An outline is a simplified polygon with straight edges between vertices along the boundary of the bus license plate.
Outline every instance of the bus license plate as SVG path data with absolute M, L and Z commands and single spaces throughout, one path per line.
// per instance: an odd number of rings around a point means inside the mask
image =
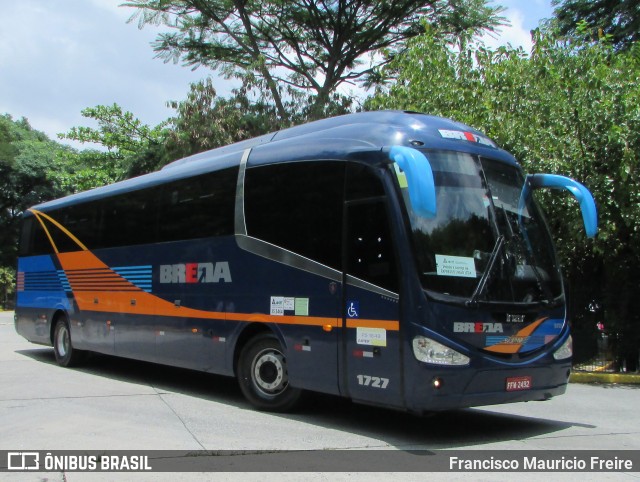
M 531 376 L 523 376 L 519 377 L 511 377 L 506 379 L 506 392 L 527 390 L 531 389 L 532 385 L 532 380 Z

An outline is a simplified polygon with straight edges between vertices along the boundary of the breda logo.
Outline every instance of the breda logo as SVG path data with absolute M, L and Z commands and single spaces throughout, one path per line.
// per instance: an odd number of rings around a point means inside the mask
M 160 265 L 160 283 L 216 283 L 223 282 L 228 283 L 232 282 L 230 270 L 228 261 L 212 263 L 188 263 L 180 264 Z
M 501 323 L 485 322 L 453 322 L 453 331 L 457 333 L 503 333 L 503 326 Z

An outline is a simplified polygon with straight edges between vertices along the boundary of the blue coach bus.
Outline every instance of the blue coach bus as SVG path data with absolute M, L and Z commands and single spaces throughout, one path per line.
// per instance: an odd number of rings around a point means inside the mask
M 409 112 L 366 112 L 317 121 L 185 158 L 153 173 L 38 205 L 24 213 L 18 266 L 16 331 L 30 341 L 52 346 L 59 365 L 73 366 L 91 351 L 237 377 L 244 396 L 258 409 L 284 411 L 293 407 L 303 390 L 336 394 L 356 401 L 415 412 L 531 400 L 545 400 L 565 392 L 570 370 L 572 350 L 561 273 L 547 226 L 531 192 L 537 188 L 567 189 L 578 199 L 588 237 L 597 232 L 596 208 L 589 190 L 569 178 L 547 174 L 525 175 L 514 158 L 477 130 L 450 120 Z

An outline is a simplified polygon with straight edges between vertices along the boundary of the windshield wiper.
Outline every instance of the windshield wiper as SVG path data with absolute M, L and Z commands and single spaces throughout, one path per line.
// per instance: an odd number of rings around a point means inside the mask
M 501 205 L 500 210 L 504 218 L 504 220 L 509 230 L 509 243 L 513 242 L 517 243 L 524 254 L 525 258 L 529 264 L 534 275 L 539 289 L 546 299 L 541 300 L 542 303 L 549 303 L 553 297 L 543 277 L 536 266 L 534 253 L 530 242 L 526 233 L 526 229 L 522 222 L 522 213 L 519 214 L 518 221 L 520 228 L 519 234 L 515 232 L 508 215 L 503 205 Z
M 544 303 L 549 303 L 553 297 L 547 284 L 538 269 L 533 249 L 527 235 L 525 226 L 521 222 L 521 216 L 519 215 L 518 221 L 520 225 L 520 230 L 518 234 L 515 233 L 512 226 L 507 213 L 503 206 L 501 206 L 502 212 L 510 231 L 510 241 L 514 241 L 518 244 L 536 279 L 536 282 L 540 291 L 546 299 L 540 300 Z
M 499 235 L 486 267 L 470 299 L 466 303 L 467 306 L 476 306 L 478 297 L 484 292 L 487 286 L 494 268 L 495 264 L 499 257 L 504 245 L 505 239 L 505 235 Z

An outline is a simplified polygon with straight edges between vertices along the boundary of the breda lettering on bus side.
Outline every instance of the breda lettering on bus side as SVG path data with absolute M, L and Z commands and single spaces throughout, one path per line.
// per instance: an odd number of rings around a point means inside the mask
M 230 283 L 232 280 L 229 263 L 225 261 L 220 262 L 192 263 L 180 263 L 176 264 L 160 265 L 160 283 L 217 283 L 221 282 Z

